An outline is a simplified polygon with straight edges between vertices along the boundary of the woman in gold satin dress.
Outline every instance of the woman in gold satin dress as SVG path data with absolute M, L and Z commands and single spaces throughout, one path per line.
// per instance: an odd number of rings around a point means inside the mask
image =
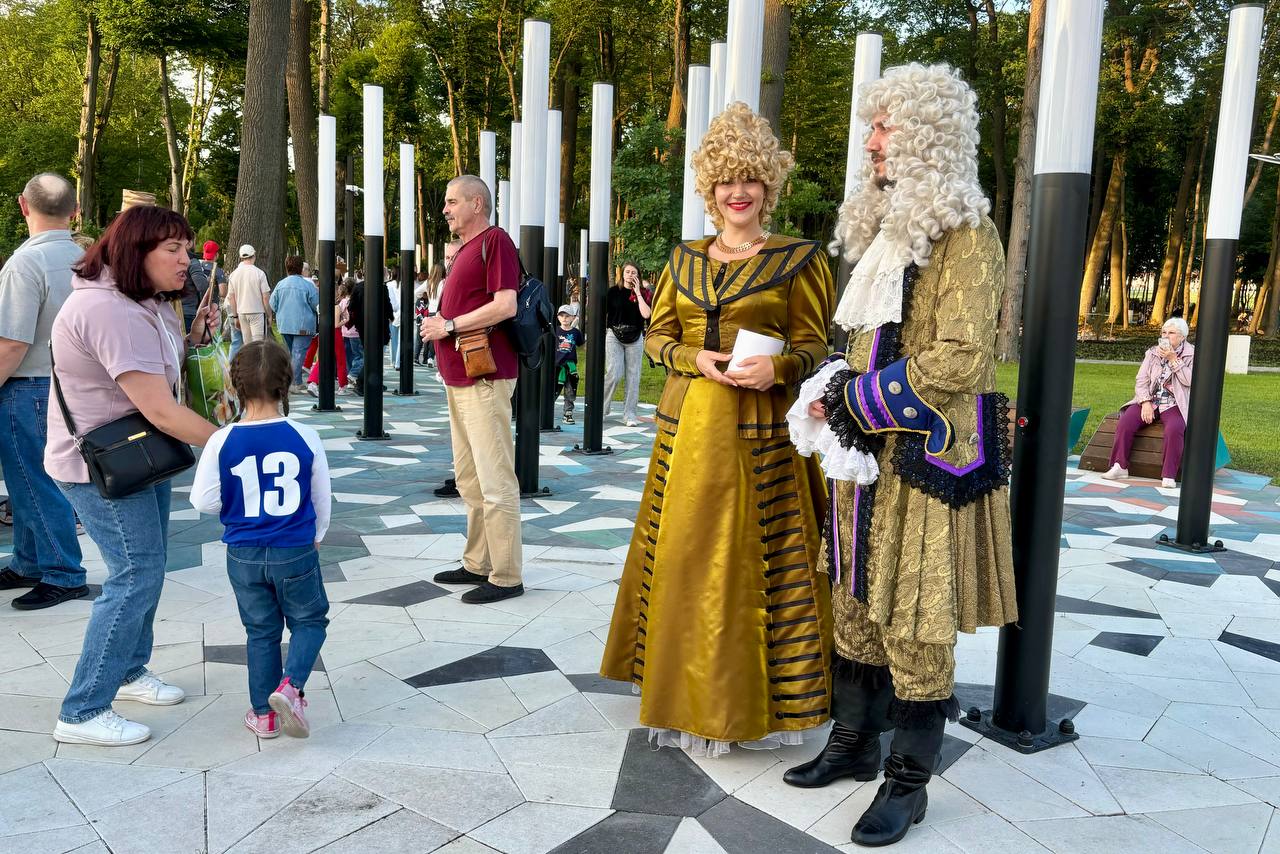
M 830 714 L 830 583 L 819 571 L 825 483 L 816 461 L 799 456 L 790 442 L 786 414 L 794 400 L 793 388 L 825 358 L 834 296 L 832 277 L 818 243 L 770 234 L 764 230 L 794 158 L 781 149 L 767 122 L 739 102 L 712 122 L 693 161 L 698 188 L 720 235 L 677 245 L 657 286 L 645 350 L 670 373 L 656 413 L 658 433 L 601 668 L 602 676 L 634 683 L 641 695 L 640 719 L 659 745 L 678 746 L 698 755 L 718 755 L 736 741 L 759 747 L 799 743 L 805 731 L 824 724 Z M 785 341 L 781 355 L 749 357 L 738 369 L 721 371 L 742 329 Z

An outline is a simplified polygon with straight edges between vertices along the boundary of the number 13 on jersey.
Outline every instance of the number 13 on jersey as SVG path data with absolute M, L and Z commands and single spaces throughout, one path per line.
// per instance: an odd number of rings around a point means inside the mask
M 301 490 L 297 479 L 301 468 L 299 458 L 291 452 L 273 452 L 262 458 L 260 468 L 258 456 L 248 456 L 229 471 L 240 480 L 243 494 L 244 514 L 246 518 L 258 518 L 264 510 L 267 515 L 279 517 L 290 516 L 299 510 L 301 499 Z M 268 478 L 270 482 L 264 494 L 261 485 L 261 478 Z

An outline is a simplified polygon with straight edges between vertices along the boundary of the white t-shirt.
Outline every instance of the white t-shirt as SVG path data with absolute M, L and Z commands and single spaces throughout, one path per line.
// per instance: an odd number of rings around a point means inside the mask
M 264 272 L 254 265 L 242 262 L 228 277 L 228 300 L 234 299 L 237 314 L 265 314 L 270 291 L 269 284 Z

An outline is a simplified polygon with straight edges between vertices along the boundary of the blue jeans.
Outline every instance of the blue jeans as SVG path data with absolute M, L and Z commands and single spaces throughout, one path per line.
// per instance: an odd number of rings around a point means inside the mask
M 392 365 L 395 370 L 399 370 L 400 362 L 399 363 L 400 353 L 400 327 L 395 324 L 389 324 L 390 334 L 390 348 Z
M 318 552 L 314 545 L 298 547 L 227 546 L 227 568 L 247 637 L 247 658 L 250 700 L 256 715 L 270 712 L 268 698 L 286 675 L 300 692 L 310 675 L 325 638 L 329 605 L 322 581 Z M 283 629 L 286 624 L 291 632 L 287 659 L 282 668 L 281 643 Z
M 365 358 L 361 339 L 343 337 L 343 343 L 347 361 L 347 373 L 354 383 L 357 378 L 361 377 Z
M 228 360 L 233 359 L 243 345 L 243 335 L 238 327 L 232 325 L 231 330 L 231 340 Z
M 290 350 L 294 376 L 294 385 L 302 385 L 305 381 L 304 363 L 306 354 L 314 335 L 306 333 L 300 334 L 292 334 L 282 333 L 286 348 Z
M 50 382 L 48 378 L 12 378 L 0 386 L 0 468 L 4 473 L 13 515 L 13 556 L 9 566 L 14 572 L 60 587 L 77 587 L 85 584 L 86 577 L 71 506 L 45 471 L 43 461 L 46 442 Z
M 59 716 L 66 723 L 83 723 L 110 708 L 118 687 L 135 680 L 144 672 L 152 654 L 154 620 L 164 580 L 167 557 L 167 536 L 172 485 L 166 481 L 123 498 L 105 499 L 91 483 L 58 483 L 106 561 L 108 574 L 100 596 L 94 601 L 82 648 L 82 652 Z

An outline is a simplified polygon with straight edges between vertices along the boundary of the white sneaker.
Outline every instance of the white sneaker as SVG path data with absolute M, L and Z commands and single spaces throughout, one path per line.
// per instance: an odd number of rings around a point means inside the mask
M 77 724 L 71 724 L 58 720 L 53 733 L 53 738 L 60 743 L 83 744 L 102 746 L 123 746 L 137 744 L 148 740 L 151 735 L 150 728 L 146 725 L 128 720 L 118 714 L 112 708 L 107 710 L 90 720 Z
M 1165 477 L 1167 478 L 1162 478 L 1162 488 L 1171 489 L 1177 488 L 1176 482 L 1173 478 L 1169 478 Z
M 306 386 L 306 390 L 308 394 L 314 397 L 318 395 L 318 383 L 308 383 Z
M 1117 462 L 1106 472 L 1101 475 L 1102 478 L 1107 479 L 1113 479 L 1126 478 L 1130 475 L 1128 469 L 1121 467 Z
M 639 422 L 634 419 L 626 419 L 623 424 L 628 427 L 634 427 L 639 426 Z
M 341 396 L 345 397 L 351 395 L 351 391 L 349 387 L 343 387 L 339 388 L 336 393 L 336 396 Z
M 115 697 L 116 700 L 129 700 L 151 705 L 165 706 L 179 704 L 185 697 L 185 691 L 179 687 L 166 683 L 148 669 L 137 679 L 119 688 Z

